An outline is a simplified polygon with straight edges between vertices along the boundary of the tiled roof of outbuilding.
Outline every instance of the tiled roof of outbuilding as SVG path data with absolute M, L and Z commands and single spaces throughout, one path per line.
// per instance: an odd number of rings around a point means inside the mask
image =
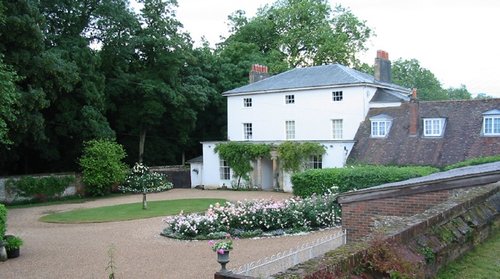
M 373 164 L 394 165 L 422 165 L 445 166 L 472 158 L 496 155 L 500 155 L 500 136 L 482 136 L 483 113 L 491 110 L 500 109 L 500 99 L 488 99 L 484 100 L 448 101 L 418 102 L 418 132 L 416 136 L 409 135 L 410 117 L 410 109 L 411 103 L 403 103 L 400 107 L 377 108 L 370 109 L 367 118 L 360 126 L 355 137 L 356 142 L 349 157 L 353 162 Z M 385 114 L 393 118 L 391 129 L 386 138 L 372 138 L 369 118 L 381 114 Z M 422 118 L 446 118 L 446 123 L 443 136 L 438 138 L 424 137 L 422 131 Z

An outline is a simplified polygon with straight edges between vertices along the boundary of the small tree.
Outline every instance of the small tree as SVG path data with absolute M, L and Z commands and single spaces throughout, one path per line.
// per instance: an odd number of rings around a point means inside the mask
M 173 184 L 167 180 L 167 176 L 156 172 L 150 172 L 149 168 L 141 163 L 136 163 L 129 174 L 123 186 L 120 186 L 120 190 L 124 192 L 143 193 L 143 209 L 147 209 L 147 193 L 165 191 L 171 189 L 173 186 Z
M 86 192 L 93 196 L 97 196 L 104 195 L 110 192 L 113 184 L 120 183 L 125 179 L 127 166 L 122 161 L 126 156 L 125 151 L 121 145 L 113 141 L 101 139 L 102 140 L 92 140 L 84 143 L 84 147 L 83 154 L 79 161 L 83 174 L 82 180 L 86 187 Z

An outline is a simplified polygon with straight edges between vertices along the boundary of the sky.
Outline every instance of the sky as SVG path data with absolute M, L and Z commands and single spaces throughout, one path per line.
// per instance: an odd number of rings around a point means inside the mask
M 353 13 L 375 31 L 376 35 L 367 43 L 368 51 L 359 55 L 361 61 L 372 65 L 378 49 L 387 51 L 391 60 L 402 59 L 417 59 L 422 67 L 429 69 L 442 83 L 445 88 L 465 85 L 472 94 L 483 93 L 500 98 L 500 31 L 500 0 L 410 0 L 329 0 L 332 7 L 338 4 L 350 8 Z M 227 16 L 238 9 L 244 10 L 249 17 L 254 16 L 258 8 L 266 4 L 272 4 L 275 0 L 178 0 L 177 17 L 194 41 L 199 43 L 203 35 L 213 46 L 220 41 L 220 36 L 227 36 Z

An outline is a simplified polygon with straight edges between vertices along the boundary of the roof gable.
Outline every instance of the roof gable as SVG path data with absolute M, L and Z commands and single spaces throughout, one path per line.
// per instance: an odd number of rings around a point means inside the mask
M 498 109 L 493 109 L 495 110 L 490 110 L 486 112 L 483 113 L 483 115 L 500 115 L 500 110 Z
M 224 92 L 224 95 L 228 96 L 233 94 L 246 93 L 255 93 L 273 91 L 280 91 L 304 89 L 310 88 L 321 87 L 361 84 L 370 84 L 388 87 L 401 91 L 408 91 L 410 90 L 394 84 L 379 82 L 373 76 L 350 68 L 339 64 L 326 65 L 300 68 L 296 68 L 276 75 L 263 80 L 240 87 Z

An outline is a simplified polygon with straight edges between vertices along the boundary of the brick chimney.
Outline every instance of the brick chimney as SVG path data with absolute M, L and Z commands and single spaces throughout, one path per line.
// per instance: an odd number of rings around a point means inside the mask
M 269 77 L 270 75 L 268 72 L 268 67 L 266 66 L 261 65 L 257 64 L 253 64 L 255 65 L 252 65 L 251 70 L 249 74 L 249 83 L 253 83 L 264 79 Z
M 417 136 L 419 119 L 419 105 L 417 97 L 417 89 L 413 87 L 412 93 L 409 104 L 409 135 L 412 136 Z
M 376 80 L 378 81 L 390 83 L 392 78 L 391 77 L 391 63 L 389 59 L 389 56 L 387 52 L 382 50 L 378 50 L 377 52 L 377 56 L 375 59 L 374 71 L 375 73 L 374 75 Z

